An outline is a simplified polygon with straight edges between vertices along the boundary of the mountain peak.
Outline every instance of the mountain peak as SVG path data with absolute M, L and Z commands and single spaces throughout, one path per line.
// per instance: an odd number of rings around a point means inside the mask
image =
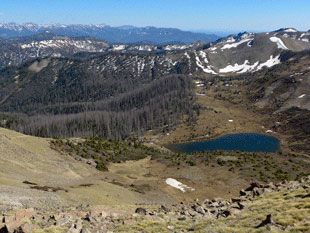
M 293 33 L 294 32 L 298 32 L 298 30 L 294 28 L 281 28 L 275 31 L 276 32 L 289 32 L 287 33 L 292 32 Z

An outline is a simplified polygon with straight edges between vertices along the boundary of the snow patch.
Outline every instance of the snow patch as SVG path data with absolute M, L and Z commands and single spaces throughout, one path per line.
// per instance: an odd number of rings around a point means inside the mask
M 228 49 L 235 48 L 244 43 L 249 42 L 253 40 L 253 38 L 249 39 L 245 39 L 238 42 L 237 43 L 229 44 L 224 45 L 221 49 L 223 50 Z
M 236 41 L 234 38 L 235 37 L 228 37 L 226 41 L 226 43 L 232 43 Z
M 167 178 L 166 180 L 166 184 L 167 184 L 182 191 L 182 192 L 186 192 L 187 190 L 192 191 L 196 190 L 195 189 L 183 184 L 175 179 L 171 178 Z
M 276 37 L 270 37 L 270 41 L 271 41 L 277 44 L 278 48 L 281 49 L 288 50 L 288 49 L 280 38 Z
M 188 59 L 192 58 L 190 56 L 186 51 L 184 54 Z
M 190 48 L 192 45 L 168 45 L 164 47 L 164 50 L 170 51 L 173 50 L 182 50 Z
M 257 66 L 258 66 L 259 62 L 257 62 L 252 65 L 250 65 L 248 60 L 244 60 L 246 61 L 244 63 L 239 65 L 237 63 L 232 66 L 233 65 L 228 65 L 228 66 L 219 70 L 220 73 L 233 73 L 237 72 L 240 73 L 244 73 L 250 71 L 254 71 Z
M 303 94 L 298 97 L 300 99 L 305 97 L 306 95 L 307 94 Z
M 114 51 L 124 50 L 126 47 L 125 45 L 114 45 L 113 48 Z
M 196 59 L 196 65 L 202 69 L 203 71 L 203 72 L 211 74 L 216 74 L 216 72 L 214 72 L 211 68 L 211 66 L 209 66 L 205 67 L 200 60 L 195 51 Z M 208 61 L 206 57 L 206 54 L 203 52 L 204 53 L 203 58 L 204 58 L 204 62 L 207 63 Z
M 251 41 L 248 41 L 247 45 L 248 47 L 252 47 L 251 42 L 254 40 L 249 40 Z
M 268 60 L 264 63 L 260 64 L 257 68 L 257 70 L 261 70 L 263 67 L 267 67 L 269 68 L 275 65 L 280 64 L 280 55 L 276 56 L 277 57 L 273 58 L 273 55 L 271 55 L 269 60 Z
M 297 32 L 297 30 L 292 28 L 287 28 L 289 29 L 285 29 L 284 32 Z

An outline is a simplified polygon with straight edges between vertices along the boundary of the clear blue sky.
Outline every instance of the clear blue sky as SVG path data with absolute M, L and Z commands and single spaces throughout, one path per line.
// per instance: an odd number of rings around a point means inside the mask
M 78 23 L 83 24 L 95 24 L 104 23 L 112 26 L 129 25 L 142 26 L 175 27 L 190 30 L 200 29 L 211 30 L 223 30 L 240 31 L 244 30 L 253 31 L 267 31 L 277 29 L 283 27 L 294 27 L 300 30 L 310 30 L 310 0 L 1 0 L 0 7 L 0 22 L 4 23 L 11 22 L 15 22 L 19 23 L 30 22 L 45 24 L 51 23 L 74 24 Z

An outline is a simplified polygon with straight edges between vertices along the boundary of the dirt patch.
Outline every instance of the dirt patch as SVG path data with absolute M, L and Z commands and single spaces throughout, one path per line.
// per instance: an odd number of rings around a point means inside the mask
M 44 59 L 40 61 L 36 61 L 31 65 L 30 65 L 28 69 L 30 69 L 28 70 L 34 72 L 38 73 L 39 72 L 46 67 L 47 67 L 50 62 L 50 59 Z

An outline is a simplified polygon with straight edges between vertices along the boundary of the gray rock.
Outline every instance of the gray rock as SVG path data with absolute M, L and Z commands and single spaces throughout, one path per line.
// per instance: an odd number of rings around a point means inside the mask
M 271 214 L 267 215 L 265 220 L 263 221 L 257 226 L 254 228 L 259 228 L 263 227 L 268 224 L 271 224 L 272 223 Z
M 241 189 L 240 192 L 240 196 L 246 196 L 247 194 L 244 189 Z
M 260 196 L 262 193 L 261 189 L 260 189 L 256 187 L 253 189 L 253 196 Z
M 196 211 L 201 214 L 203 215 L 207 214 L 206 213 L 203 207 L 201 206 L 199 206 Z
M 245 191 L 253 191 L 255 187 L 256 188 L 263 188 L 263 185 L 262 185 L 258 183 L 254 182 L 255 183 L 251 183 L 250 188 L 249 186 L 246 190 L 245 188 Z
M 170 211 L 168 207 L 164 205 L 160 205 L 162 206 L 160 207 L 162 211 L 167 212 L 169 212 Z

